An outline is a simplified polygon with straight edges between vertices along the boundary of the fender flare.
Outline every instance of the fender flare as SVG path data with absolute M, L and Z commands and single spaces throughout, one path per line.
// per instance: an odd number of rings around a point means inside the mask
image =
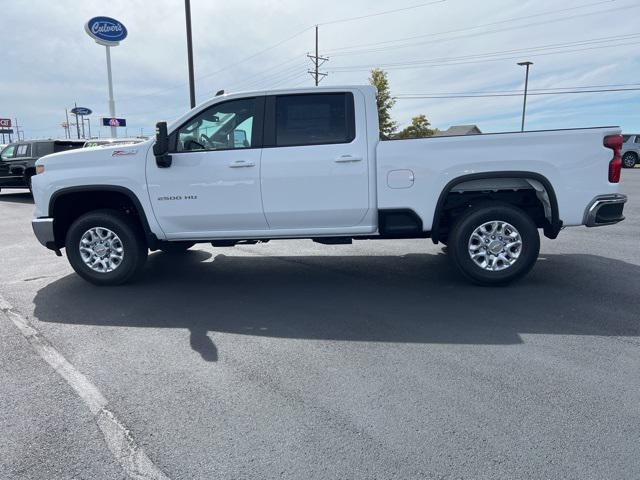
M 458 184 L 469 181 L 474 180 L 497 178 L 512 178 L 531 179 L 540 182 L 544 187 L 550 200 L 551 208 L 551 220 L 550 224 L 544 228 L 545 236 L 552 239 L 556 238 L 562 227 L 562 222 L 559 218 L 559 211 L 557 197 L 553 188 L 549 180 L 544 176 L 538 173 L 526 171 L 491 171 L 464 175 L 454 178 L 446 184 L 439 196 L 434 214 L 431 236 L 433 243 L 438 243 L 440 236 L 440 223 L 447 195 Z
M 121 193 L 129 198 L 132 202 L 136 210 L 149 246 L 155 245 L 158 241 L 157 237 L 152 231 L 148 222 L 145 210 L 136 194 L 131 190 L 125 187 L 113 185 L 108 185 L 97 184 L 93 185 L 86 185 L 67 187 L 60 189 L 53 193 L 49 201 L 48 214 L 52 219 L 54 216 L 55 204 L 58 199 L 68 194 L 77 193 L 105 191 Z

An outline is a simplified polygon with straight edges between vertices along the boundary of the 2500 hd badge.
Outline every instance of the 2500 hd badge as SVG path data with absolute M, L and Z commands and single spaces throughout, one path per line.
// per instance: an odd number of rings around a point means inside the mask
M 187 195 L 183 196 L 181 195 L 178 195 L 174 196 L 164 196 L 158 197 L 158 201 L 169 201 L 188 200 L 195 200 L 198 198 L 197 195 Z

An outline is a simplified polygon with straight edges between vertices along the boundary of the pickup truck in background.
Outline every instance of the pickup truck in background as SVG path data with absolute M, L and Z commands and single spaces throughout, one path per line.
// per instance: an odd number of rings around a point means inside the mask
M 63 139 L 65 140 L 45 140 L 21 141 L 9 144 L 0 152 L 0 189 L 13 188 L 27 188 L 31 189 L 31 179 L 35 172 L 35 163 L 39 158 L 53 153 L 66 151 L 72 149 L 81 148 L 85 141 L 79 140 Z
M 564 226 L 606 226 L 623 220 L 624 195 L 619 193 L 622 137 L 618 127 L 542 131 L 379 141 L 375 88 L 365 86 L 264 91 L 219 96 L 193 109 L 171 125 L 159 122 L 155 139 L 135 145 L 83 149 L 40 158 L 32 184 L 36 207 L 32 225 L 39 242 L 59 255 L 63 247 L 74 270 L 85 279 L 99 285 L 121 284 L 133 278 L 142 269 L 149 250 L 178 253 L 204 241 L 220 247 L 282 239 L 306 238 L 322 244 L 348 244 L 358 240 L 425 238 L 448 245 L 448 254 L 458 271 L 473 282 L 486 285 L 504 284 L 523 276 L 535 265 L 540 245 L 539 231 L 554 239 Z

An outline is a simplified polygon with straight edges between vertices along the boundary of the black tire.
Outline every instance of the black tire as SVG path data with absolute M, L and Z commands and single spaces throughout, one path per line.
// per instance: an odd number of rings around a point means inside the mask
M 93 211 L 83 215 L 73 222 L 67 233 L 65 241 L 66 254 L 71 265 L 78 275 L 91 283 L 102 286 L 118 285 L 123 284 L 131 280 L 140 272 L 147 258 L 148 250 L 142 231 L 134 221 L 123 213 L 113 210 L 106 209 Z M 102 272 L 95 271 L 85 263 L 80 252 L 80 242 L 84 234 L 91 229 L 97 227 L 109 229 L 118 236 L 121 242 L 123 253 L 122 260 L 112 271 Z
M 195 245 L 195 242 L 167 242 L 162 245 L 159 249 L 164 253 L 169 254 L 178 254 L 185 253 L 189 249 Z
M 627 152 L 623 155 L 622 159 L 622 163 L 623 167 L 628 168 L 634 168 L 636 164 L 638 161 L 638 155 L 634 152 Z
M 537 227 L 529 215 L 520 209 L 511 205 L 496 202 L 492 202 L 471 209 L 460 217 L 455 224 L 449 236 L 449 256 L 456 268 L 468 279 L 477 284 L 489 286 L 506 284 L 522 277 L 528 273 L 536 262 L 539 253 L 540 239 Z M 469 250 L 469 244 L 473 232 L 484 224 L 493 221 L 510 223 L 518 232 L 522 243 L 521 248 L 514 248 L 514 253 L 519 251 L 519 255 L 512 265 L 500 270 L 494 271 L 483 268 L 472 259 Z M 500 260 L 492 260 L 500 266 L 504 266 L 504 262 Z M 498 235 L 492 237 L 489 233 L 489 241 L 493 242 Z M 494 247 L 501 248 L 497 242 Z M 481 241 L 478 245 L 486 246 Z M 490 243 L 487 248 L 494 244 Z

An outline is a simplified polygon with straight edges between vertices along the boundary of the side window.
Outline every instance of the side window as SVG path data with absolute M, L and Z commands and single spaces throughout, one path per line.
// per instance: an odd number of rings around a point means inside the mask
M 8 160 L 12 158 L 13 158 L 15 150 L 15 145 L 9 145 L 1 152 L 0 157 L 3 160 Z
M 355 138 L 354 100 L 352 93 L 324 93 L 320 94 L 285 95 L 276 97 L 276 145 L 281 147 L 326 144 L 349 143 Z
M 35 156 L 39 158 L 49 154 L 53 153 L 53 147 L 52 143 L 48 142 L 38 142 L 34 144 L 35 150 Z
M 26 157 L 30 156 L 30 145 L 28 144 L 21 144 L 17 146 L 15 153 L 15 157 L 17 158 L 22 157 Z
M 209 151 L 250 148 L 258 146 L 253 130 L 253 122 L 256 115 L 257 100 L 253 98 L 245 99 L 233 100 L 215 105 L 202 112 L 178 129 L 176 151 L 180 152 L 193 151 Z
M 639 144 L 640 142 L 640 135 L 639 135 L 635 136 L 634 144 L 635 143 Z

